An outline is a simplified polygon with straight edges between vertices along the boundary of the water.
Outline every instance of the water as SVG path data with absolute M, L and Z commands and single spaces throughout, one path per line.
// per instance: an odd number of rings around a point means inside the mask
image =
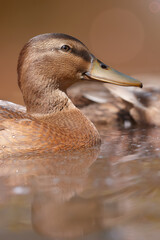
M 0 164 L 0 179 L 1 183 L 0 188 L 0 239 L 13 240 L 25 239 L 29 240 L 64 239 L 95 240 L 99 239 L 118 240 L 132 239 L 141 240 L 159 239 L 160 231 L 160 132 L 160 128 L 117 130 L 110 128 L 101 128 L 102 144 L 100 149 L 96 148 L 77 152 L 62 153 L 55 156 L 49 153 L 44 155 L 32 155 L 31 153 L 25 156 L 12 156 L 6 159 L 1 159 Z

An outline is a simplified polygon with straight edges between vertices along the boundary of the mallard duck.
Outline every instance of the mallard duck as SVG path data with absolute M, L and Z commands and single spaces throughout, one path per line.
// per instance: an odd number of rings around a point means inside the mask
M 160 88 L 155 84 L 156 87 L 149 85 L 146 83 L 143 89 L 131 87 L 132 88 L 126 88 L 121 86 L 117 86 L 106 84 L 98 85 L 94 83 L 91 87 L 89 84 L 83 84 L 80 86 L 73 86 L 69 91 L 69 95 L 72 100 L 77 107 L 99 128 L 105 125 L 112 126 L 119 126 L 127 128 L 138 125 L 155 126 L 160 126 Z M 141 78 L 141 76 L 138 77 Z M 93 110 L 96 109 L 96 111 Z
M 91 147 L 100 144 L 100 137 L 98 131 L 88 118 L 74 105 L 67 95 L 66 91 L 68 87 L 77 82 L 82 82 L 87 79 L 90 82 L 97 81 L 125 86 L 133 86 L 142 87 L 142 83 L 135 79 L 121 73 L 106 65 L 100 61 L 93 55 L 89 51 L 87 47 L 80 41 L 75 38 L 68 35 L 57 33 L 41 34 L 33 38 L 26 43 L 20 53 L 18 63 L 18 84 L 22 92 L 24 101 L 26 108 L 9 102 L 3 101 L 0 102 L 0 151 L 3 153 L 23 152 L 30 151 L 45 151 L 50 150 L 54 152 L 62 150 L 78 149 L 84 147 Z
M 112 86 L 111 88 L 111 85 L 109 90 L 110 90 L 113 95 L 117 98 L 118 98 L 122 99 L 124 107 L 136 124 L 141 125 L 156 126 L 160 126 L 160 113 L 159 108 L 160 110 L 160 89 L 156 87 L 147 87 L 147 86 L 142 89 L 138 89 L 132 88 L 128 89 L 121 87 L 119 88 L 117 92 L 116 89 Z

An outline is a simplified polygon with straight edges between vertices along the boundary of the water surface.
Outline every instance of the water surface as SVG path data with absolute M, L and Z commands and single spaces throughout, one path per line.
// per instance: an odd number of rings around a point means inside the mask
M 99 129 L 102 137 L 102 144 L 100 149 L 96 148 L 77 152 L 72 152 L 62 153 L 58 155 L 47 153 L 43 155 L 34 155 L 30 153 L 24 156 L 11 156 L 6 159 L 0 159 L 0 179 L 1 183 L 0 188 L 0 239 L 12 240 L 27 239 L 33 240 L 56 239 L 86 239 L 133 240 L 149 240 L 151 239 L 158 240 L 160 235 L 160 136 L 160 129 L 156 128 L 144 129 L 140 128 L 130 129 L 115 129 L 103 127 Z

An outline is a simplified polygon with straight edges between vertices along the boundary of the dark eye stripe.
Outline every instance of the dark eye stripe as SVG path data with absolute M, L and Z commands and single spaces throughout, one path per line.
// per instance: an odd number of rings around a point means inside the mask
M 75 55 L 76 56 L 80 57 L 86 61 L 89 62 L 91 62 L 91 55 L 85 50 L 78 50 L 74 48 L 71 48 L 71 49 L 70 53 Z M 59 51 L 60 48 L 52 48 L 48 50 L 49 52 L 54 51 Z M 36 51 L 41 52 L 46 52 L 46 49 L 39 49 Z
M 84 59 L 85 61 L 90 62 L 91 60 L 91 56 L 90 55 L 87 51 L 83 50 L 78 50 L 74 48 L 72 48 L 71 53 L 75 55 Z
M 59 39 L 70 40 L 80 43 L 81 45 L 85 47 L 85 46 L 82 42 L 75 38 L 71 36 L 65 34 L 57 33 L 50 33 L 48 34 L 43 34 L 35 37 L 30 40 L 30 42 L 42 41 L 43 40 L 55 38 Z M 71 49 L 71 53 L 82 58 L 86 61 L 89 62 L 91 61 L 91 57 L 89 53 L 84 49 L 85 50 L 80 50 L 73 48 Z M 39 50 L 38 48 L 38 51 L 42 51 L 40 52 L 47 51 L 44 49 Z M 52 50 L 60 50 L 57 48 L 51 48 L 53 49 L 49 49 Z

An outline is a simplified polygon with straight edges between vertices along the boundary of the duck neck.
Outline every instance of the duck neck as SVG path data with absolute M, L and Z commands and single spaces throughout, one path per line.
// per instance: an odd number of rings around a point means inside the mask
M 55 113 L 63 111 L 71 108 L 75 108 L 75 107 L 65 92 L 60 90 L 58 86 L 49 84 L 49 81 L 42 81 L 47 83 L 46 84 L 42 84 L 41 85 L 39 81 L 39 86 L 37 86 L 37 80 L 36 82 L 36 86 L 25 86 L 22 90 L 24 98 L 24 100 L 27 110 L 28 113 L 34 115 L 41 115 Z M 53 79 L 52 82 L 53 84 Z
M 60 112 L 68 109 L 72 107 L 73 107 L 73 103 L 70 100 L 66 94 L 58 89 L 54 89 L 51 93 L 46 92 L 46 94 L 42 95 L 40 98 L 36 99 L 35 100 L 33 104 L 28 106 L 27 108 L 27 112 L 31 114 L 48 114 Z

